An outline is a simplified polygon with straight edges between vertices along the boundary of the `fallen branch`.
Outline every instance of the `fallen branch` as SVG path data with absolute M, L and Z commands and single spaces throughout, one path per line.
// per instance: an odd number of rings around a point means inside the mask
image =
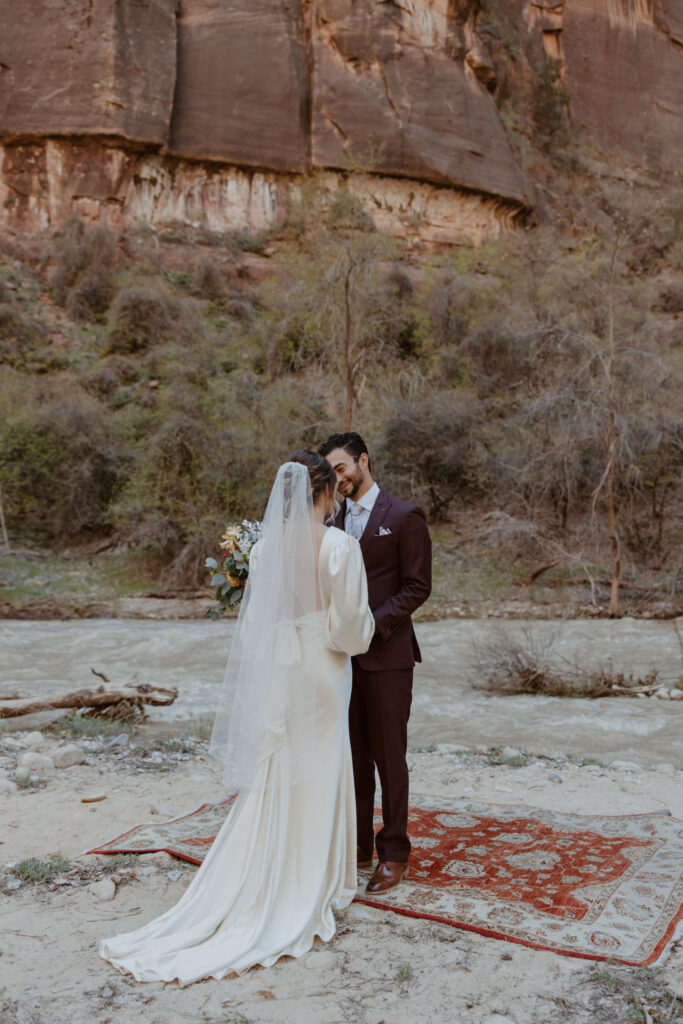
M 93 689 L 85 689 L 63 693 L 43 698 L 28 698 L 4 701 L 0 705 L 0 719 L 15 717 L 47 710 L 78 708 L 89 708 L 106 709 L 123 702 L 135 706 L 141 710 L 143 705 L 164 706 L 172 704 L 178 696 L 178 689 L 157 687 L 146 684 L 124 686 L 114 689 L 107 689 L 103 686 Z
M 532 571 L 529 575 L 519 582 L 519 585 L 524 586 L 530 585 L 541 575 L 551 568 L 555 567 L 559 564 L 559 560 L 555 560 L 544 564 Z

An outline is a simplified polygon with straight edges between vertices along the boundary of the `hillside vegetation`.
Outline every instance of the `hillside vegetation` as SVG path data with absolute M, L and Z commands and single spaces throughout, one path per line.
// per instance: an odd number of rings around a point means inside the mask
M 556 177 L 553 214 L 501 241 L 439 253 L 410 249 L 379 233 L 354 196 L 352 179 L 332 197 L 312 178 L 284 221 L 267 237 L 210 231 L 178 224 L 155 230 L 141 225 L 120 235 L 75 218 L 41 241 L 6 237 L 0 244 L 0 487 L 11 544 L 62 550 L 101 539 L 144 558 L 146 578 L 176 587 L 206 582 L 201 563 L 227 520 L 260 515 L 275 467 L 297 446 L 316 447 L 330 431 L 351 426 L 366 435 L 382 485 L 419 502 L 455 553 L 459 539 L 481 555 L 505 559 L 525 573 L 550 560 L 562 571 L 597 578 L 617 567 L 624 580 L 656 582 L 675 600 L 680 544 L 677 522 L 683 435 L 680 402 L 683 295 L 683 204 L 675 183 L 590 178 L 569 165 Z

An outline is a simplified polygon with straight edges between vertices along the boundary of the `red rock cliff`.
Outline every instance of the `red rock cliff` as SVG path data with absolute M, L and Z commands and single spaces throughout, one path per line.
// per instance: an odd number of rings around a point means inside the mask
M 19 5 L 5 0 L 0 9 L 0 224 L 36 228 L 58 223 L 74 210 L 119 225 L 131 220 L 203 220 L 211 227 L 264 227 L 280 216 L 299 173 L 320 167 L 334 174 L 358 163 L 367 171 L 357 185 L 380 225 L 399 233 L 416 232 L 428 241 L 452 242 L 502 231 L 529 202 L 528 189 L 498 113 L 494 96 L 500 65 L 477 0 L 23 0 Z M 524 65 L 557 57 L 572 117 L 602 151 L 637 160 L 644 144 L 683 146 L 683 11 L 680 0 L 540 0 L 526 6 L 515 0 L 497 0 L 499 16 L 507 18 L 522 42 L 518 54 L 503 54 L 511 89 Z

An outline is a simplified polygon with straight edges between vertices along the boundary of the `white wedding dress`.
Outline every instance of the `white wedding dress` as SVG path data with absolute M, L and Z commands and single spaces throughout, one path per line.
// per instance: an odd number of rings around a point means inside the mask
M 286 728 L 287 742 L 266 746 L 255 785 L 240 792 L 205 860 L 180 901 L 166 913 L 137 930 L 101 941 L 100 955 L 122 972 L 128 972 L 140 981 L 178 981 L 182 986 L 207 977 L 218 979 L 258 964 L 268 966 L 284 955 L 298 957 L 310 949 L 316 936 L 327 942 L 335 932 L 334 911 L 349 905 L 356 892 L 356 833 L 353 782 L 347 718 L 351 687 L 350 655 L 367 650 L 374 632 L 374 621 L 368 606 L 366 577 L 358 542 L 333 526 L 324 534 L 319 553 L 319 583 L 322 608 L 289 624 L 294 631 L 287 641 L 297 646 L 295 686 L 316 711 L 313 732 L 305 716 L 277 715 L 270 724 L 271 736 Z M 290 752 L 309 742 L 315 736 L 316 776 L 295 779 Z

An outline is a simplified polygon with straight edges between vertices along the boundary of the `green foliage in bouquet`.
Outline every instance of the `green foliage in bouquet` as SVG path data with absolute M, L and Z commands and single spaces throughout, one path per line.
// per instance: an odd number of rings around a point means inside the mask
M 249 572 L 249 563 L 252 550 L 260 535 L 262 525 L 258 522 L 244 519 L 241 523 L 228 524 L 220 545 L 225 551 L 220 564 L 212 557 L 205 559 L 205 564 L 211 571 L 211 585 L 217 587 L 216 596 L 216 604 L 208 610 L 207 615 L 214 621 L 238 605 L 243 596 Z

